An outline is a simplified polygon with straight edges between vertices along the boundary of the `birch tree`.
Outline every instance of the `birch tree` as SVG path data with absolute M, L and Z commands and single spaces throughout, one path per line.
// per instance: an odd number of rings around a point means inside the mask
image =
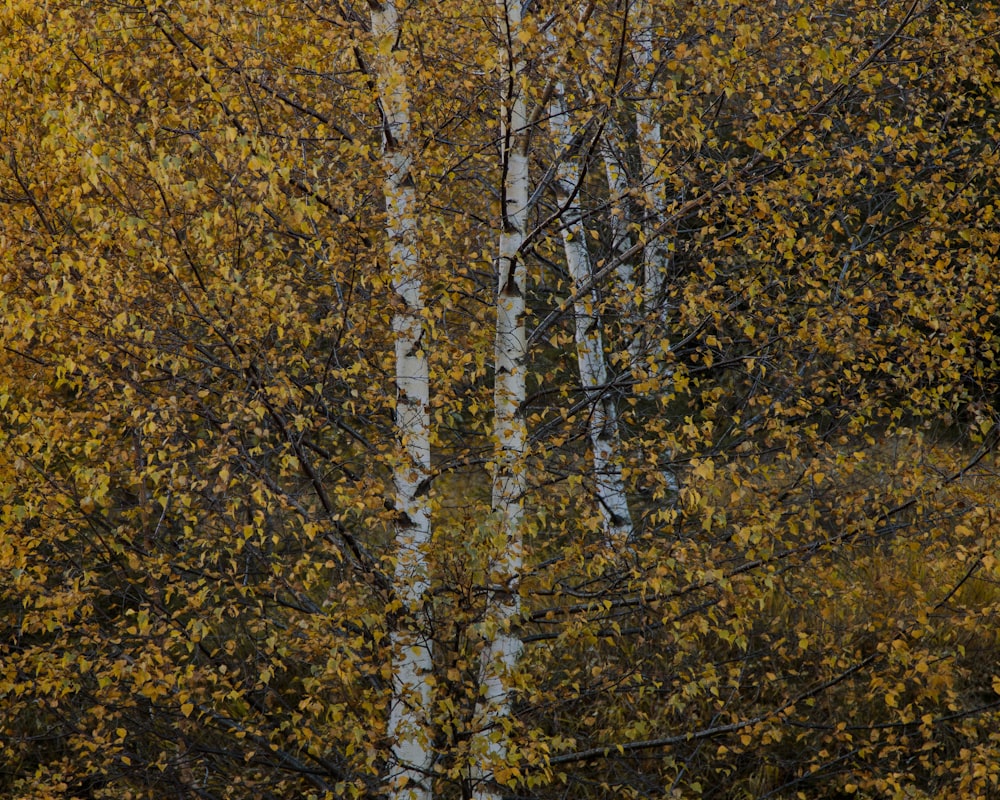
M 665 154 L 660 117 L 662 110 L 657 100 L 658 74 L 665 44 L 654 32 L 657 23 L 655 3 L 641 0 L 637 3 L 633 57 L 639 98 L 634 119 L 638 154 L 639 176 L 637 184 L 640 188 L 638 204 L 642 211 L 638 229 L 639 241 L 643 244 L 641 304 L 643 323 L 630 346 L 631 369 L 641 368 L 652 376 L 657 390 L 669 389 L 671 378 L 666 360 L 672 336 L 668 297 L 672 259 L 671 246 L 668 233 L 664 228 L 667 205 L 665 171 Z M 676 472 L 669 467 L 659 470 L 658 478 L 669 496 L 678 497 L 680 485 Z M 659 455 L 660 461 L 674 461 L 675 453 L 668 451 Z
M 562 215 L 561 234 L 567 266 L 572 281 L 574 330 L 578 368 L 582 387 L 590 408 L 588 424 L 596 497 L 602 519 L 606 545 L 613 551 L 619 550 L 632 536 L 632 521 L 621 473 L 622 454 L 615 395 L 609 383 L 599 301 L 593 286 L 593 273 L 579 197 L 584 172 L 581 165 L 583 148 L 582 131 L 573 131 L 566 102 L 566 85 L 562 79 L 555 80 L 549 112 L 549 124 L 557 150 L 556 194 Z M 606 162 L 612 191 L 621 188 L 621 174 L 612 155 Z M 624 233 L 617 224 L 612 224 L 612 236 L 616 244 Z M 612 205 L 613 220 L 618 220 L 619 207 Z
M 392 797 L 427 800 L 431 797 L 431 764 L 433 756 L 428 729 L 431 700 L 432 656 L 425 604 L 429 583 L 426 549 L 430 543 L 431 523 L 428 499 L 430 478 L 429 381 L 422 275 L 418 245 L 416 194 L 412 173 L 410 104 L 405 52 L 399 47 L 402 35 L 400 13 L 394 0 L 371 4 L 371 31 L 378 52 L 374 59 L 382 118 L 383 158 L 386 174 L 385 184 L 386 220 L 392 285 L 400 303 L 392 321 L 396 364 L 396 403 L 394 411 L 399 448 L 393 468 L 397 520 L 394 589 L 398 606 L 392 637 L 394 665 L 392 670 L 393 692 L 388 731 L 393 744 L 393 760 L 400 773 L 392 775 Z
M 626 255 L 631 248 L 632 242 L 630 227 L 630 190 L 625 143 L 621 134 L 618 121 L 613 112 L 608 115 L 603 134 L 598 146 L 604 164 L 609 193 L 609 227 L 611 232 L 613 257 L 618 263 L 615 272 L 615 291 L 621 299 L 622 307 L 621 312 L 622 326 L 629 337 L 627 349 L 628 361 L 633 362 L 638 358 L 641 345 L 640 332 L 641 328 L 640 311 L 642 303 L 636 300 L 641 297 L 642 280 L 637 283 L 632 260 Z
M 527 272 L 521 246 L 524 239 L 529 188 L 527 101 L 524 94 L 525 67 L 522 56 L 525 29 L 520 0 L 500 0 L 497 11 L 500 75 L 500 155 L 503 183 L 501 187 L 497 276 L 495 350 L 494 425 L 495 453 L 492 480 L 492 504 L 497 526 L 496 541 L 498 550 L 489 566 L 486 606 L 482 627 L 484 643 L 480 663 L 480 686 L 475 718 L 477 727 L 472 744 L 473 758 L 482 764 L 471 775 L 473 796 L 481 800 L 500 798 L 495 781 L 506 781 L 503 772 L 509 749 L 508 736 L 512 684 L 511 679 L 523 647 L 515 628 L 521 607 L 520 586 L 523 563 L 523 511 L 526 477 L 524 457 L 527 434 L 524 415 L 526 392 L 526 362 L 525 299 Z
M 666 209 L 662 132 L 656 98 L 659 63 L 663 57 L 661 40 L 655 35 L 656 20 L 654 3 L 642 0 L 638 4 L 636 19 L 637 32 L 633 56 L 636 67 L 636 79 L 639 96 L 636 110 L 635 123 L 639 161 L 642 217 L 640 227 L 640 236 L 643 243 L 643 309 L 650 319 L 656 319 L 665 329 L 668 324 L 665 293 L 670 265 L 670 249 L 666 236 L 661 229 Z

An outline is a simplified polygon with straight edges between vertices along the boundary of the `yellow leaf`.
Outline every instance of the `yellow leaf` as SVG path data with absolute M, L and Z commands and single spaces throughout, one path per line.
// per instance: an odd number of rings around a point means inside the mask
M 710 459 L 705 459 L 697 464 L 693 470 L 694 476 L 706 480 L 713 480 L 715 476 L 715 467 L 714 462 Z

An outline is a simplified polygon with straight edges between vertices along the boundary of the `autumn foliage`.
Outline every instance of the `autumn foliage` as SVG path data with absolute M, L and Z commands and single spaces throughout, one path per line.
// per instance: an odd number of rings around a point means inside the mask
M 959 798 L 1000 796 L 1000 578 L 997 443 L 1000 438 L 999 196 L 1000 10 L 994 2 L 673 2 L 381 4 L 184 0 L 145 4 L 12 0 L 0 13 L 0 797 L 18 798 L 524 798 Z M 422 360 L 430 400 L 415 402 L 402 373 Z M 520 156 L 527 200 L 514 202 Z M 502 351 L 522 324 L 524 350 Z

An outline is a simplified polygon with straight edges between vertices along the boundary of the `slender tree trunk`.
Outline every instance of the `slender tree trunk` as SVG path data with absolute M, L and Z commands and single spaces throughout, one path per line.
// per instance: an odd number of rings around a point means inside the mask
M 472 742 L 471 794 L 478 800 L 493 800 L 499 797 L 495 771 L 509 754 L 510 677 L 523 648 L 514 626 L 520 611 L 520 578 L 523 556 L 523 505 L 526 482 L 524 458 L 526 427 L 524 415 L 526 355 L 525 312 L 526 269 L 519 252 L 525 236 L 525 219 L 529 185 L 526 102 L 520 85 L 524 67 L 521 52 L 521 0 L 499 0 L 498 15 L 501 38 L 501 156 L 504 179 L 502 190 L 495 345 L 494 434 L 496 448 L 493 473 L 492 506 L 497 521 L 500 550 L 490 568 L 487 602 L 482 628 L 485 641 L 480 663 L 480 688 L 475 717 L 476 730 Z
M 639 360 L 645 357 L 644 370 L 664 381 L 671 381 L 670 368 L 664 369 L 665 355 L 663 342 L 669 343 L 671 323 L 667 295 L 669 271 L 672 265 L 672 254 L 669 242 L 661 229 L 666 213 L 667 204 L 662 175 L 662 163 L 665 155 L 662 143 L 662 131 L 657 115 L 655 45 L 653 5 L 649 0 L 639 0 L 637 22 L 639 31 L 635 51 L 635 61 L 638 72 L 637 81 L 642 90 L 636 113 L 637 142 L 639 155 L 641 196 L 643 209 L 640 233 L 644 246 L 643 250 L 642 327 L 646 332 L 645 342 L 640 335 L 633 340 L 630 352 L 633 371 L 639 366 Z M 670 468 L 661 470 L 665 488 L 676 497 L 681 487 L 676 474 Z M 672 453 L 663 453 L 669 460 Z
M 401 21 L 394 0 L 371 4 L 372 31 L 378 50 L 374 61 L 383 121 L 383 155 L 386 171 L 385 190 L 391 278 L 400 305 L 391 322 L 395 341 L 396 381 L 395 431 L 399 442 L 398 459 L 393 467 L 397 518 L 394 588 L 400 606 L 391 637 L 393 649 L 393 692 L 388 727 L 393 757 L 389 793 L 395 800 L 430 800 L 432 754 L 427 727 L 430 708 L 432 658 L 429 636 L 422 622 L 428 586 L 426 552 L 431 530 L 427 485 L 430 479 L 429 384 L 426 350 L 423 291 L 416 227 L 416 194 L 411 172 L 409 97 L 406 69 L 397 55 Z
M 616 120 L 609 118 L 599 145 L 599 151 L 603 161 L 610 195 L 610 212 L 609 227 L 612 239 L 612 254 L 617 259 L 632 246 L 629 228 L 629 199 L 630 191 L 624 144 Z M 621 326 L 629 341 L 628 347 L 629 361 L 627 368 L 631 370 L 631 364 L 638 356 L 641 345 L 640 327 L 641 283 L 637 283 L 633 264 L 627 259 L 621 259 L 615 270 L 615 290 L 621 304 Z
M 578 192 L 583 173 L 579 158 L 579 143 L 575 143 L 566 108 L 564 85 L 556 83 L 550 107 L 550 127 L 557 145 L 561 150 L 556 182 L 559 205 L 563 209 L 562 234 L 566 259 L 576 298 L 574 305 L 575 339 L 581 384 L 590 404 L 589 432 L 597 494 L 606 544 L 614 550 L 620 549 L 632 535 L 632 522 L 623 480 L 620 459 L 621 451 L 617 409 L 613 394 L 609 390 L 601 322 L 596 291 L 581 291 L 592 279 L 592 269 L 578 197 Z
M 654 45 L 652 5 L 648 0 L 642 0 L 639 5 L 638 23 L 639 29 L 635 58 L 642 95 L 638 104 L 636 116 L 637 139 L 640 163 L 643 206 L 643 224 L 641 228 L 644 243 L 643 266 L 643 306 L 651 323 L 659 316 L 666 323 L 666 309 L 665 290 L 671 255 L 669 245 L 662 233 L 657 232 L 663 220 L 666 207 L 666 197 L 660 176 L 663 156 L 661 127 L 658 119 L 654 97 L 656 65 L 653 58 Z

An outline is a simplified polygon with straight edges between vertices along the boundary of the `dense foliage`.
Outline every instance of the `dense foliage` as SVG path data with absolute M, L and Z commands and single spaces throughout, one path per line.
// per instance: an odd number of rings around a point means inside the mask
M 1000 795 L 1000 575 L 995 444 L 1000 436 L 1000 313 L 998 309 L 1000 50 L 995 3 L 830 1 L 527 3 L 516 31 L 507 6 L 451 0 L 400 7 L 399 27 L 375 36 L 368 11 L 342 2 L 12 0 L 0 12 L 0 791 L 11 798 L 208 798 L 375 797 L 404 791 L 388 727 L 391 707 L 420 701 L 416 739 L 434 755 L 424 787 L 438 797 L 580 797 L 968 797 Z M 493 419 L 507 398 L 494 392 L 500 237 L 506 233 L 511 98 L 524 101 L 529 124 L 513 131 L 528 160 L 531 197 L 516 258 L 525 270 L 526 354 L 525 445 L 515 456 Z M 408 344 L 428 361 L 430 476 L 418 483 L 433 522 L 430 545 L 417 548 L 428 591 L 412 602 L 401 587 L 399 477 L 409 464 L 398 389 L 400 322 L 409 312 L 422 332 Z M 393 142 L 406 151 L 413 239 L 424 304 L 407 308 L 398 291 L 398 231 L 385 175 Z M 507 470 L 523 479 L 523 570 L 499 588 L 495 573 L 514 543 L 492 480 Z M 502 630 L 524 650 L 493 709 L 481 657 Z M 402 642 L 425 642 L 433 659 L 428 702 L 394 678 Z M 392 122 L 405 86 L 408 138 L 395 143 Z M 518 596 L 513 621 L 495 613 L 504 591 Z M 569 262 L 582 238 L 589 280 Z M 627 498 L 629 519 L 607 509 L 617 495 Z

